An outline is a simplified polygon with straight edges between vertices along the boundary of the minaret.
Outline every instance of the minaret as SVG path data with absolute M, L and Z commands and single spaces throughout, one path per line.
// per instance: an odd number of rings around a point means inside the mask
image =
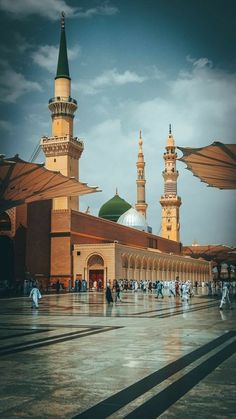
M 68 177 L 73 177 L 79 180 L 79 172 L 78 163 L 83 150 L 83 142 L 77 139 L 77 137 L 73 137 L 73 122 L 74 114 L 77 108 L 77 101 L 71 97 L 71 81 L 68 62 L 66 40 L 64 12 L 62 13 L 61 20 L 61 32 L 57 71 L 54 83 L 54 97 L 49 100 L 49 108 L 51 112 L 52 124 L 52 137 L 43 137 L 41 140 L 41 145 L 46 158 L 45 161 L 45 167 L 50 170 L 57 171 Z M 53 200 L 53 209 L 69 209 L 78 210 L 79 206 L 78 197 L 62 197 Z
M 148 205 L 145 200 L 145 186 L 146 182 L 145 177 L 145 167 L 144 156 L 142 146 L 143 144 L 142 133 L 140 129 L 139 138 L 139 146 L 138 159 L 136 164 L 137 168 L 137 178 L 136 182 L 137 188 L 137 202 L 135 205 L 136 210 L 146 217 L 146 212 Z
M 179 208 L 181 204 L 181 198 L 177 194 L 177 179 L 179 174 L 176 168 L 176 162 L 177 156 L 176 149 L 173 136 L 171 130 L 171 125 L 169 125 L 169 134 L 167 140 L 166 151 L 163 156 L 165 164 L 165 168 L 162 173 L 164 180 L 164 195 L 161 196 L 160 203 L 162 207 L 162 237 L 179 242 L 180 240 Z

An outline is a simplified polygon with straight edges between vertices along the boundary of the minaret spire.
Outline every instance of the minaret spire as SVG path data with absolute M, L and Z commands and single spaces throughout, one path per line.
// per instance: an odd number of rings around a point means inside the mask
M 55 79 L 63 77 L 64 78 L 68 78 L 70 81 L 69 67 L 68 63 L 67 46 L 66 40 L 65 23 L 65 16 L 64 12 L 62 12 L 61 17 L 61 33 L 60 40 L 59 53 L 58 58 L 57 71 Z
M 146 182 L 145 177 L 145 164 L 143 151 L 142 147 L 143 143 L 142 135 L 142 131 L 140 129 L 139 134 L 139 146 L 138 159 L 136 164 L 137 170 L 137 178 L 136 182 L 137 188 L 137 202 L 135 205 L 136 210 L 146 217 L 147 204 L 145 198 L 145 186 Z
M 180 237 L 179 208 L 181 204 L 181 198 L 177 194 L 177 179 L 179 175 L 178 171 L 176 169 L 176 165 L 177 155 L 173 135 L 172 136 L 171 123 L 169 126 L 169 134 L 167 138 L 166 147 L 165 146 L 166 151 L 163 156 L 165 164 L 164 172 L 163 170 L 162 174 L 164 179 L 164 195 L 161 196 L 160 203 L 162 207 L 162 237 L 179 242 L 180 241 Z

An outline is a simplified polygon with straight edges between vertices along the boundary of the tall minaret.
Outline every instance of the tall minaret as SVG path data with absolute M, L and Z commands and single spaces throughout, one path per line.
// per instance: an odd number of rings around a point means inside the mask
M 180 240 L 179 208 L 181 204 L 181 198 L 177 194 L 177 179 L 179 174 L 176 168 L 176 162 L 177 156 L 176 149 L 173 136 L 171 130 L 171 125 L 169 125 L 169 134 L 167 140 L 166 151 L 163 156 L 165 164 L 165 168 L 162 173 L 164 180 L 164 195 L 161 196 L 160 203 L 162 207 L 162 237 L 179 242 Z
M 145 177 L 145 164 L 143 150 L 142 148 L 143 142 L 141 130 L 140 129 L 139 138 L 139 146 L 138 159 L 136 164 L 137 168 L 137 178 L 136 182 L 137 188 L 137 202 L 135 205 L 136 210 L 146 217 L 146 212 L 148 205 L 145 200 L 145 186 L 146 182 Z
M 77 108 L 77 101 L 71 97 L 71 80 L 69 70 L 67 53 L 64 12 L 62 13 L 61 20 L 61 32 L 57 71 L 54 83 L 54 97 L 49 100 L 49 108 L 51 112 L 52 122 L 52 137 L 43 137 L 41 140 L 41 146 L 46 157 L 45 166 L 47 169 L 60 172 L 67 177 L 73 177 L 79 180 L 79 172 L 78 163 L 83 150 L 83 142 L 77 139 L 77 137 L 73 137 L 73 122 L 74 114 Z M 53 209 L 68 209 L 79 210 L 79 205 L 78 197 L 63 197 L 53 199 Z

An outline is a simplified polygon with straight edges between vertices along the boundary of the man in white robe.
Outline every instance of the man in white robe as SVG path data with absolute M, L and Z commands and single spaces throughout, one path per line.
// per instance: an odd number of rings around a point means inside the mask
M 36 285 L 34 285 L 31 291 L 29 296 L 32 300 L 32 308 L 38 308 L 38 300 L 42 297 L 40 292 Z
M 230 309 L 231 307 L 231 303 L 229 297 L 229 292 L 230 286 L 229 282 L 225 281 L 223 284 L 222 289 L 222 297 L 220 305 L 220 310 L 222 310 L 224 304 L 228 304 Z

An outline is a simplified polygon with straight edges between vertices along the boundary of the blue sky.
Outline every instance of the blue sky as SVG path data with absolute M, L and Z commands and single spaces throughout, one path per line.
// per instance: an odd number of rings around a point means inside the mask
M 170 122 L 176 145 L 196 147 L 205 146 L 216 140 L 226 143 L 235 143 L 236 82 L 235 21 L 236 4 L 234 0 L 135 0 L 94 1 L 52 0 L 0 0 L 0 28 L 1 34 L 0 53 L 0 107 L 1 153 L 11 156 L 17 153 L 24 159 L 29 160 L 42 135 L 51 135 L 51 118 L 47 107 L 48 99 L 53 96 L 53 83 L 56 69 L 60 28 L 60 11 L 66 12 L 66 29 L 73 97 L 80 103 L 75 118 L 75 135 L 84 140 L 85 148 L 80 161 L 80 179 L 91 185 L 98 185 L 103 192 L 81 198 L 81 211 L 90 206 L 92 214 L 97 215 L 101 205 L 113 196 L 117 187 L 120 195 L 133 205 L 136 200 L 136 165 L 139 130 L 142 129 L 146 167 L 146 196 L 148 204 L 148 220 L 155 234 L 160 234 L 161 216 L 160 197 L 163 192 L 163 154 Z M 235 191 L 220 191 L 214 188 L 209 188 L 186 170 L 184 163 L 178 162 L 179 177 L 178 192 L 182 199 L 180 211 L 181 231 L 181 241 L 186 245 L 196 240 L 201 244 L 235 244 L 235 212 L 236 196 Z M 42 152 L 36 161 L 45 161 Z

